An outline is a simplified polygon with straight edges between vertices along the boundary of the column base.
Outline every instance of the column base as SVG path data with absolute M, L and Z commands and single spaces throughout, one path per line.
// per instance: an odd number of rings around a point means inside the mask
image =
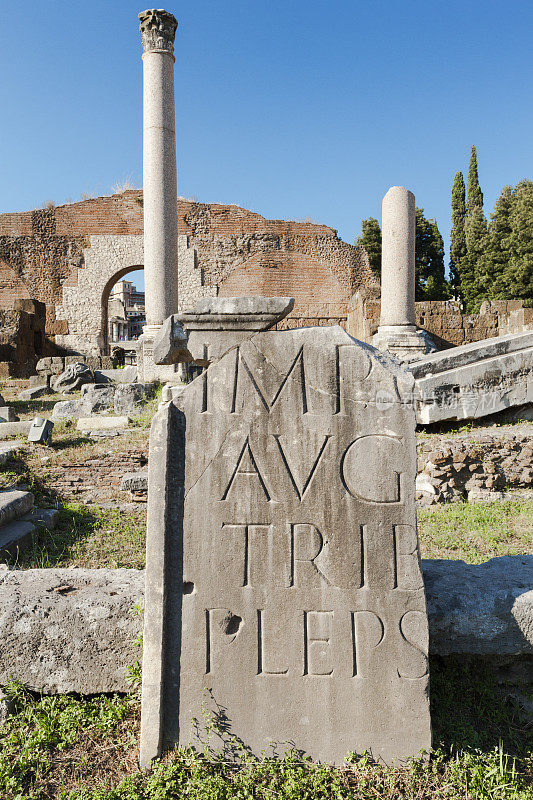
M 388 326 L 380 326 L 372 341 L 373 346 L 382 351 L 388 352 L 402 362 L 409 362 L 417 360 L 428 354 L 437 350 L 436 346 L 430 336 L 426 331 L 419 329 L 414 325 L 392 325 Z
M 182 382 L 182 374 L 183 370 L 181 364 L 163 365 L 155 364 L 153 358 L 154 344 L 154 340 L 162 325 L 147 325 L 143 327 L 143 332 L 139 339 L 139 345 L 137 353 L 138 380 L 144 383 L 148 383 L 158 381 L 162 383 L 169 382 L 174 384 Z

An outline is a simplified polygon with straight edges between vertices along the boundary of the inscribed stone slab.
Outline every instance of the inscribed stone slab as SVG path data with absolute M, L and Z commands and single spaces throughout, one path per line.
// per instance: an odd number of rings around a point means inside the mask
M 341 763 L 349 751 L 369 752 L 389 763 L 429 749 L 431 741 L 428 695 L 428 625 L 417 538 L 414 498 L 416 463 L 412 376 L 390 358 L 335 327 L 258 333 L 213 364 L 154 418 L 150 448 L 146 604 L 145 610 L 141 758 L 143 764 L 175 743 L 192 744 L 203 726 L 202 707 L 217 714 L 227 732 L 258 753 L 274 742 L 278 753 L 292 746 L 321 761 Z

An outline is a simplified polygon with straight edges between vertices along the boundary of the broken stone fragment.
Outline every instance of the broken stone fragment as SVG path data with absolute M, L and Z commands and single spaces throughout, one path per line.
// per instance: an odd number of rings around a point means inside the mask
M 63 393 L 69 393 L 80 389 L 83 384 L 94 383 L 94 376 L 92 370 L 85 364 L 81 362 L 76 362 L 67 366 L 64 372 L 61 373 L 54 382 L 53 387 L 54 392 Z
M 182 325 L 176 315 L 171 315 L 164 322 L 154 339 L 153 358 L 155 364 L 162 365 L 166 365 L 192 361 L 193 360 L 187 346 L 187 335 L 184 330 Z

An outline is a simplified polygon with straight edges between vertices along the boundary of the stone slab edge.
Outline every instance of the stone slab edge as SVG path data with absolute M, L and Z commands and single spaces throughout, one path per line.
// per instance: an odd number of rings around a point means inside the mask
M 47 569 L 13 570 L 0 564 L 0 686 L 14 676 L 30 688 L 48 693 L 78 692 L 84 694 L 129 690 L 125 679 L 127 666 L 141 660 L 142 652 L 134 643 L 142 629 L 142 616 L 133 609 L 141 606 L 144 594 L 145 571 L 129 569 Z M 480 565 L 468 565 L 461 561 L 427 560 L 422 562 L 426 590 L 430 632 L 430 653 L 438 655 L 510 656 L 517 657 L 533 655 L 533 555 L 497 557 Z

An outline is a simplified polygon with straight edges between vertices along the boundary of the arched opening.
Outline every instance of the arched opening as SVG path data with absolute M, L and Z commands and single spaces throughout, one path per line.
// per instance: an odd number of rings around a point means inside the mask
M 142 265 L 131 265 L 117 272 L 107 282 L 102 293 L 101 306 L 101 337 L 103 354 L 109 355 L 114 347 L 123 347 L 126 351 L 135 349 L 135 343 L 141 334 L 145 319 L 144 284 L 144 269 Z

